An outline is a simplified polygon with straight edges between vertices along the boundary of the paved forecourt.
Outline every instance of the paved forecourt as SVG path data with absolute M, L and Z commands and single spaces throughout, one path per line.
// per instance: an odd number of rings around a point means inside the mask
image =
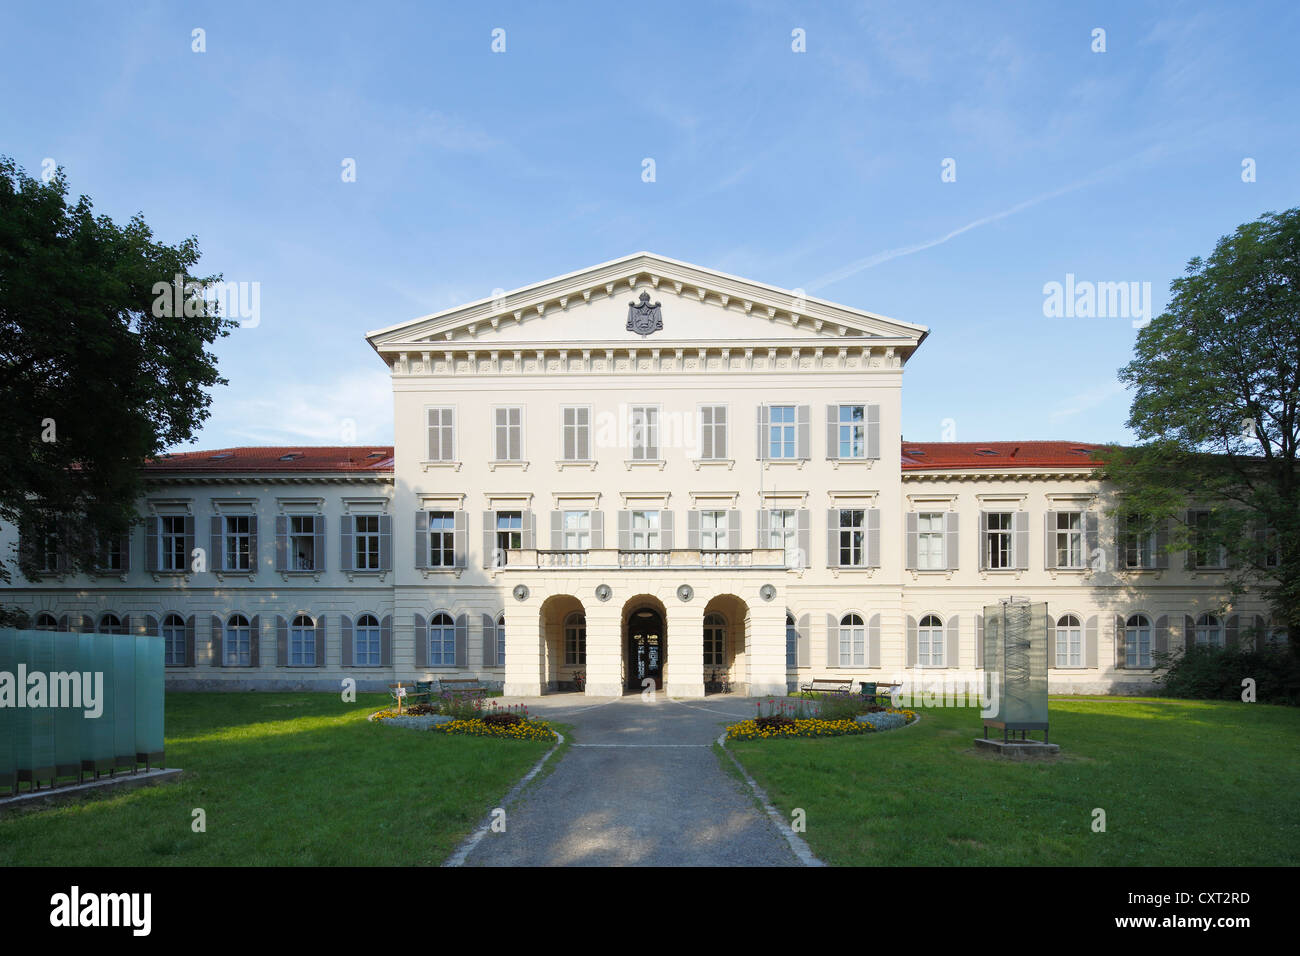
M 677 702 L 660 694 L 652 704 L 638 694 L 606 699 L 561 695 L 525 700 L 532 715 L 573 726 L 573 744 L 552 772 L 506 809 L 505 832 L 488 832 L 464 860 L 470 866 L 561 866 L 568 865 L 727 866 L 800 865 L 789 846 L 743 782 L 723 770 L 711 747 L 726 726 L 755 713 L 751 699 L 728 696 Z

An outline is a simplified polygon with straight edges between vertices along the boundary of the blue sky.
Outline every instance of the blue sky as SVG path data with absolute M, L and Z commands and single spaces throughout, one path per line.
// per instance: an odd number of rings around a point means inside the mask
M 1294 3 L 920 4 L 671 3 L 635 4 L 54 3 L 10 9 L 0 40 L 0 149 L 36 176 L 47 157 L 66 168 L 72 188 L 119 222 L 140 211 L 162 241 L 199 237 L 203 272 L 261 284 L 261 320 L 216 347 L 229 387 L 218 389 L 198 445 L 338 443 L 346 419 L 360 443 L 392 441 L 390 384 L 364 332 L 643 249 L 928 326 L 933 332 L 905 372 L 903 431 L 909 440 L 956 440 L 1126 440 L 1127 396 L 1115 379 L 1137 336 L 1130 317 L 1044 317 L 1045 282 L 1150 282 L 1157 313 L 1186 262 L 1244 221 L 1300 204 L 1300 117 L 1295 46 L 1300 10 Z M 356 182 L 341 181 L 343 159 L 356 159 Z M 205 30 L 206 53 L 192 52 L 193 29 Z M 1256 182 L 1242 182 L 1243 159 L 1255 160 Z M 643 158 L 655 159 L 655 182 L 642 181 Z M 942 162 L 955 159 L 956 181 L 942 182 Z M 505 30 L 505 53 L 491 51 L 496 28 Z M 807 52 L 793 52 L 793 30 L 803 30 Z M 1092 52 L 1096 28 L 1105 30 L 1105 52 Z

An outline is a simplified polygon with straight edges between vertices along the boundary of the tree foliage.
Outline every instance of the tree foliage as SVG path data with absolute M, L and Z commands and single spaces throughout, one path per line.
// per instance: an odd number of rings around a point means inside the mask
M 1300 476 L 1297 472 L 1297 448 L 1300 443 L 1300 208 L 1264 215 L 1220 239 L 1209 259 L 1191 258 L 1184 276 L 1172 282 L 1169 308 L 1138 333 L 1134 358 L 1118 375 L 1134 392 L 1128 424 L 1143 443 L 1135 447 L 1109 447 L 1099 455 L 1106 463 L 1098 472 L 1117 486 L 1126 509 L 1171 523 L 1170 550 L 1222 547 L 1228 556 L 1228 595 L 1258 589 L 1290 629 L 1293 649 L 1300 641 Z M 1188 508 L 1211 512 L 1209 527 L 1193 528 L 1185 518 Z
M 223 383 L 209 347 L 232 326 L 202 295 L 199 284 L 190 288 L 191 309 L 155 309 L 157 282 L 211 282 L 190 275 L 200 256 L 193 236 L 174 246 L 158 243 L 139 213 L 122 227 L 106 216 L 94 216 L 89 198 L 67 201 L 67 181 L 61 169 L 48 184 L 30 178 L 8 158 L 0 157 L 0 444 L 6 455 L 0 474 L 0 518 L 26 531 L 25 545 L 39 529 L 60 531 L 67 554 L 67 572 L 93 568 L 96 537 L 126 532 L 141 490 L 141 464 L 169 447 L 189 441 L 209 413 L 209 387 Z M 17 560 L 24 572 L 36 570 L 34 555 L 24 546 Z M 0 554 L 0 580 L 10 581 L 12 556 Z

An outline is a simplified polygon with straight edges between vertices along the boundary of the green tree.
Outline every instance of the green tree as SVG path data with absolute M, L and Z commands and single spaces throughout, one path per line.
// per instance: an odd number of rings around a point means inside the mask
M 1190 259 L 1184 276 L 1172 282 L 1169 308 L 1138 333 L 1134 358 L 1118 375 L 1134 392 L 1128 423 L 1143 443 L 1135 447 L 1110 446 L 1098 455 L 1105 463 L 1097 474 L 1112 481 L 1124 498 L 1123 510 L 1168 523 L 1170 551 L 1222 547 L 1228 558 L 1227 599 L 1250 589 L 1262 594 L 1289 629 L 1293 652 L 1300 646 L 1300 482 L 1296 467 L 1300 422 L 1300 208 L 1266 214 L 1220 239 L 1209 259 Z M 1196 528 L 1186 519 L 1189 508 L 1209 510 L 1209 523 Z
M 66 177 L 61 169 L 47 184 L 30 178 L 10 159 L 0 156 L 0 443 L 5 459 L 0 472 L 0 519 L 19 527 L 24 537 L 16 562 L 25 573 L 40 568 L 34 545 L 45 531 L 60 535 L 68 572 L 92 568 L 98 538 L 125 532 L 135 517 L 135 503 L 142 489 L 141 463 L 169 447 L 192 440 L 197 427 L 208 417 L 209 387 L 226 382 L 218 375 L 215 356 L 206 349 L 233 326 L 202 296 L 202 284 L 219 278 L 195 279 L 189 273 L 200 257 L 195 237 L 173 246 L 158 243 L 139 213 L 122 227 L 106 216 L 94 216 L 89 198 L 68 203 Z M 181 275 L 177 308 L 159 307 L 158 283 L 172 284 Z M 14 556 L 0 554 L 0 581 L 10 581 Z

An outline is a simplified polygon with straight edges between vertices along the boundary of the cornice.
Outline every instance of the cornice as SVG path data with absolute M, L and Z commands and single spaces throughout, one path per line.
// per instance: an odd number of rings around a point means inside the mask
M 321 484 L 342 485 L 361 484 L 394 484 L 394 473 L 376 474 L 290 474 L 239 475 L 219 474 L 150 474 L 143 476 L 147 484 L 191 486 L 208 485 L 298 485 Z
M 903 482 L 952 481 L 998 481 L 1005 480 L 1026 481 L 1091 480 L 1091 468 L 1070 470 L 1066 469 L 1030 470 L 958 469 L 947 470 L 937 469 L 921 472 L 902 470 L 901 475 Z
M 908 340 L 857 339 L 823 345 L 814 339 L 781 340 L 765 343 L 757 341 L 709 343 L 654 340 L 646 343 L 596 342 L 575 346 L 570 343 L 530 343 L 525 347 L 476 346 L 472 343 L 406 343 L 393 347 L 391 369 L 394 379 L 460 376 L 518 376 L 569 374 L 573 375 L 684 374 L 827 372 L 896 372 L 904 366 L 904 350 L 915 346 Z

